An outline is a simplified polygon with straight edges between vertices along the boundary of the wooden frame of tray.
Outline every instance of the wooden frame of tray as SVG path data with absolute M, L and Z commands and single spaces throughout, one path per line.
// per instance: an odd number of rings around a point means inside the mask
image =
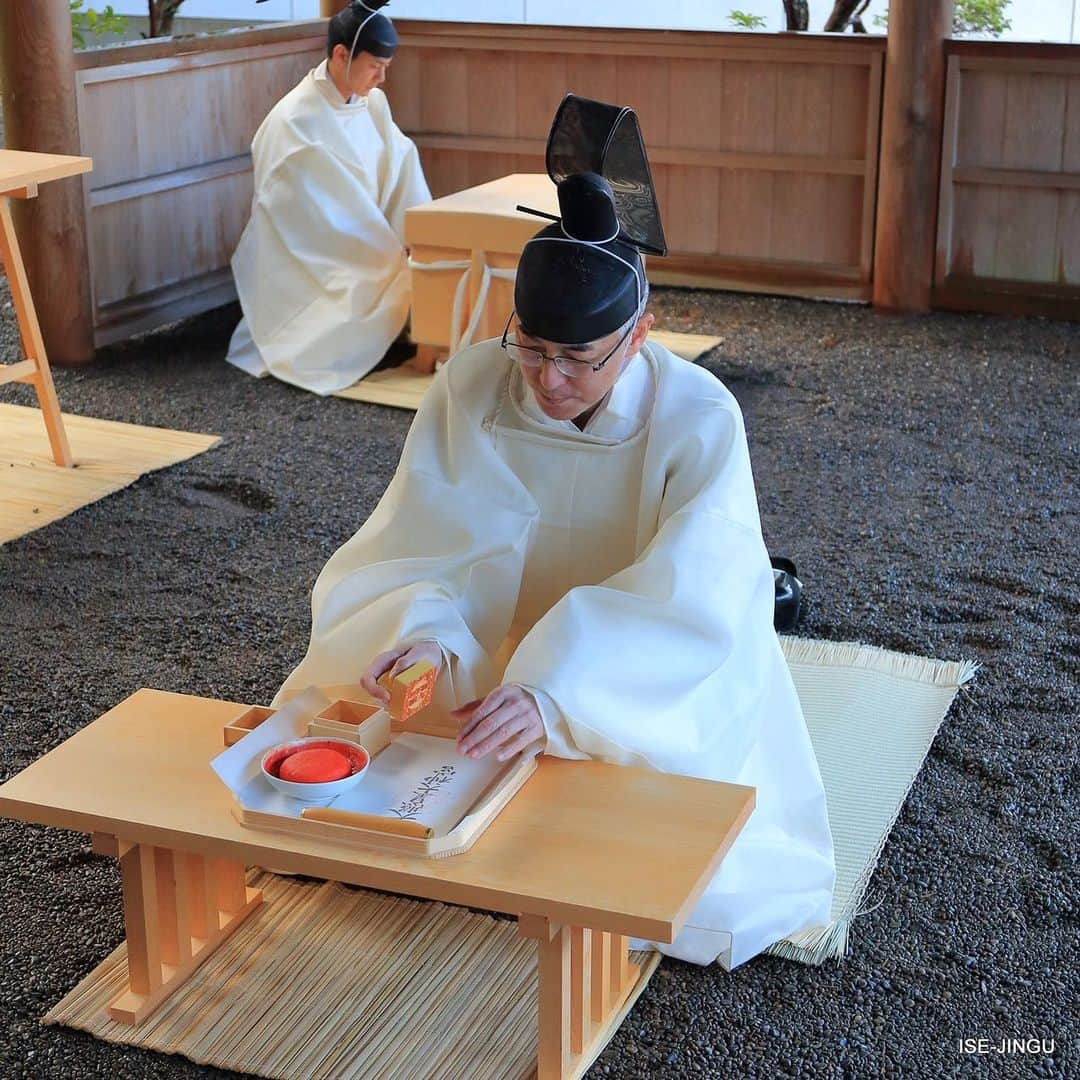
M 352 846 L 375 849 L 426 858 L 445 858 L 468 851 L 537 768 L 536 756 L 512 758 L 480 795 L 453 829 L 427 838 L 400 835 L 391 830 L 400 819 L 388 818 L 386 830 L 270 813 L 247 808 L 234 799 L 233 814 L 244 826 L 280 833 L 329 840 Z M 339 699 L 327 706 L 309 722 L 308 736 L 349 739 L 363 746 L 373 759 L 400 734 L 408 732 L 454 739 L 457 726 L 431 706 L 404 723 L 393 720 L 383 708 L 369 703 Z M 229 746 L 273 714 L 274 710 L 254 705 L 224 725 L 224 739 Z

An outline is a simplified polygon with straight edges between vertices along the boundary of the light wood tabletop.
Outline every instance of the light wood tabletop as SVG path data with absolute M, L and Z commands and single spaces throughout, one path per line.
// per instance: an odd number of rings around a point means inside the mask
M 515 209 L 519 203 L 550 214 L 559 213 L 556 187 L 546 174 L 513 174 L 445 196 L 405 211 L 405 243 L 469 250 L 478 249 L 519 252 L 522 246 L 550 221 Z
M 140 690 L 0 787 L 0 815 L 46 825 L 119 836 L 133 842 L 165 846 L 429 898 L 516 914 L 525 914 L 662 941 L 672 941 L 752 809 L 754 789 L 601 764 L 543 758 L 536 773 L 468 853 L 442 860 L 344 848 L 331 842 L 258 831 L 238 824 L 231 812 L 231 794 L 207 764 L 221 749 L 223 724 L 244 706 L 152 690 Z
M 6 149 L 0 149 L 0 194 L 34 185 L 87 172 L 92 169 L 92 160 L 88 157 L 50 154 Z

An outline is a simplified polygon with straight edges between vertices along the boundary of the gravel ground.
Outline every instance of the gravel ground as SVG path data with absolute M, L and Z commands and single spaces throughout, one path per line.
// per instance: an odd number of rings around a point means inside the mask
M 626 1077 L 1066 1076 L 1077 1069 L 1076 1003 L 1078 885 L 1074 858 L 1080 773 L 1073 736 L 1077 637 L 1076 416 L 1080 327 L 1058 323 L 963 316 L 885 317 L 857 307 L 663 289 L 655 306 L 668 328 L 723 334 L 723 344 L 703 361 L 732 388 L 746 413 L 766 535 L 772 551 L 796 558 L 810 595 L 804 634 L 984 663 L 981 675 L 953 707 L 884 852 L 846 962 L 816 970 L 760 958 L 730 974 L 666 961 L 591 1076 Z M 403 412 L 307 395 L 275 381 L 255 382 L 221 362 L 237 310 L 233 307 L 113 350 L 91 368 L 56 373 L 64 408 L 93 416 L 221 433 L 224 444 L 0 549 L 0 777 L 8 777 L 142 685 L 256 702 L 268 699 L 304 650 L 309 624 L 308 590 L 324 561 L 367 517 L 391 475 L 411 416 Z M 92 855 L 83 836 L 4 822 L 0 824 L 0 1075 L 7 1077 L 188 1077 L 213 1073 L 177 1059 L 108 1046 L 77 1033 L 40 1027 L 37 1018 L 122 939 L 118 878 L 112 862 Z M 1053 1039 L 1050 1055 L 961 1054 L 962 1037 Z M 6 387 L 0 400 L 30 402 L 25 387 Z M 10 354 L 12 331 L 8 306 L 0 330 Z

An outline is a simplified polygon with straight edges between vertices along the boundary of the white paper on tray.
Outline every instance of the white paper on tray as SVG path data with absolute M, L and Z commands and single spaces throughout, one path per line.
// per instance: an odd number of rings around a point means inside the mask
M 357 786 L 327 804 L 338 809 L 417 821 L 442 834 L 455 826 L 506 765 L 493 757 L 473 761 L 457 754 L 452 739 L 404 732 L 374 758 Z M 261 757 L 274 745 L 305 736 L 310 720 L 331 702 L 314 687 L 299 695 L 210 763 L 217 774 L 247 809 L 298 818 L 305 804 L 284 795 L 268 783 L 261 773 Z
M 477 761 L 459 755 L 450 739 L 404 732 L 374 759 L 365 776 L 356 787 L 335 799 L 331 805 L 338 809 L 397 817 L 422 823 L 441 833 L 454 827 L 506 764 L 491 756 Z

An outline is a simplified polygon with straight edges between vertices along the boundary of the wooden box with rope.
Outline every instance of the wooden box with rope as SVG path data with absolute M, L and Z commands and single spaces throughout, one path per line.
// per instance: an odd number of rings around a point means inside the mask
M 434 369 L 435 363 L 474 342 L 499 335 L 512 310 L 514 278 L 520 253 L 526 242 L 544 225 L 543 220 L 515 209 L 520 203 L 550 213 L 558 212 L 555 187 L 545 174 L 514 174 L 440 198 L 406 212 L 405 235 L 412 273 L 412 301 L 411 334 L 420 347 L 415 365 L 429 371 Z

